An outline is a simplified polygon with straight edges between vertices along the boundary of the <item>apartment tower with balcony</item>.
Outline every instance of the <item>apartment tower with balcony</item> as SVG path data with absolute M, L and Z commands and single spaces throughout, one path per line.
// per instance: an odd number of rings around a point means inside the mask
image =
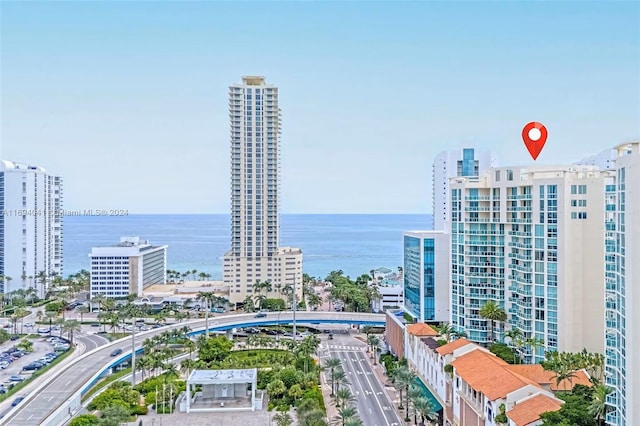
M 470 340 L 483 344 L 503 339 L 506 330 L 517 328 L 528 338 L 537 338 L 543 343 L 541 347 L 525 347 L 520 349 L 523 360 L 530 362 L 541 361 L 545 350 L 578 352 L 584 349 L 601 354 L 604 350 L 604 285 L 603 281 L 604 263 L 596 260 L 604 257 L 604 211 L 602 204 L 606 172 L 595 166 L 577 166 L 502 168 L 490 169 L 478 179 L 460 177 L 451 180 L 451 249 L 452 323 L 455 329 L 466 332 Z M 491 322 L 479 316 L 480 309 L 487 301 L 494 301 L 507 312 L 507 320 L 504 324 L 496 322 L 492 331 Z
M 605 311 L 605 371 L 606 385 L 613 390 L 607 397 L 607 404 L 611 409 L 606 416 L 606 424 L 614 426 L 634 425 L 640 423 L 640 358 L 636 355 L 640 353 L 640 271 L 638 265 L 640 261 L 640 141 L 621 145 L 602 154 L 600 158 L 612 158 L 609 167 L 612 171 L 606 182 L 605 193 L 605 286 L 606 290 Z
M 432 167 L 433 230 L 448 230 L 450 219 L 449 194 L 449 182 L 451 178 L 458 177 L 478 177 L 487 169 L 498 166 L 497 156 L 492 151 L 477 151 L 473 148 L 464 148 L 461 150 L 450 150 L 440 152 L 435 158 Z
M 279 246 L 280 138 L 281 118 L 278 100 L 278 88 L 265 82 L 265 78 L 257 76 L 244 76 L 241 83 L 229 87 L 229 107 L 231 131 L 231 249 L 223 256 L 223 281 L 229 288 L 231 303 L 242 303 L 247 296 L 287 297 L 295 288 L 298 299 L 302 296 L 302 251 L 297 248 Z M 271 290 L 266 287 L 259 290 L 253 285 L 259 282 L 270 282 Z
M 0 275 L 3 279 L 0 283 L 0 292 L 5 294 L 18 289 L 35 288 L 39 297 L 44 297 L 51 277 L 63 274 L 63 214 L 62 209 L 63 191 L 62 178 L 49 175 L 44 168 L 10 161 L 0 161 Z

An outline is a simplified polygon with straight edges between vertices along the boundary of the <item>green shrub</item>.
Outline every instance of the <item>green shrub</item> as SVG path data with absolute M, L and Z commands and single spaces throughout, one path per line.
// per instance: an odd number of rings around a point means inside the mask
M 281 404 L 277 406 L 276 410 L 278 411 L 285 412 L 290 410 L 290 405 L 288 404 Z
M 134 406 L 131 412 L 132 415 L 146 415 L 148 412 L 148 408 L 145 406 L 135 405 L 137 406 Z

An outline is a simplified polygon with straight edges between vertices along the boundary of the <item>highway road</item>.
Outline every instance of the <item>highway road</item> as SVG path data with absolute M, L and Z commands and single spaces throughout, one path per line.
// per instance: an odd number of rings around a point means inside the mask
M 334 339 L 325 341 L 330 356 L 340 359 L 343 369 L 347 374 L 351 391 L 356 399 L 355 405 L 365 426 L 398 426 L 404 424 L 396 412 L 383 386 L 375 374 L 367 358 L 366 347 L 367 345 L 347 334 L 334 334 Z
M 131 349 L 131 338 L 127 338 L 122 341 L 117 341 L 96 349 L 91 353 L 85 354 L 67 367 L 63 369 L 35 394 L 29 394 L 24 401 L 2 419 L 2 425 L 21 426 L 31 426 L 43 424 L 48 417 L 59 407 L 68 401 L 90 381 L 93 376 L 107 366 L 116 360 L 109 355 L 116 348 L 122 348 L 124 357 Z M 292 319 L 292 312 L 268 313 L 266 318 L 256 318 L 254 314 L 245 314 L 222 316 L 210 319 L 209 324 L 210 329 L 224 330 L 233 328 L 239 325 L 251 326 L 274 323 L 278 321 L 284 323 Z M 379 314 L 349 313 L 321 312 L 296 312 L 296 319 L 302 323 L 336 322 L 361 323 L 384 322 L 384 316 Z M 147 331 L 136 335 L 136 347 L 140 347 L 145 339 L 173 328 L 180 328 L 186 325 L 195 330 L 204 328 L 205 320 L 194 320 Z
M 75 339 L 77 343 L 76 349 L 77 353 L 73 356 L 78 356 L 84 353 L 86 353 L 98 347 L 109 343 L 109 340 L 99 335 L 80 333 L 76 335 Z M 27 395 L 35 389 L 36 389 L 39 384 L 47 380 L 46 374 L 44 377 L 38 377 L 34 379 L 16 395 L 1 403 L 0 404 L 0 419 L 3 419 L 12 409 L 11 403 L 14 401 L 17 396 L 22 396 Z M 55 368 L 63 368 L 59 366 Z

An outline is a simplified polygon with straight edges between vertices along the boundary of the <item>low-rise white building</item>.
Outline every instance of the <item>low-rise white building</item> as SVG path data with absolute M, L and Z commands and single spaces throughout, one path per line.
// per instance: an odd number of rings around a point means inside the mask
M 540 424 L 540 413 L 558 410 L 563 402 L 554 396 L 555 391 L 569 389 L 578 384 L 591 386 L 588 374 L 583 370 L 577 371 L 572 379 L 557 383 L 554 372 L 544 370 L 540 364 L 528 364 L 510 365 L 484 348 L 464 338 L 458 339 L 440 346 L 433 336 L 426 336 L 425 328 L 426 324 L 413 324 L 406 327 L 405 355 L 409 366 L 419 377 L 444 408 L 444 424 L 451 426 L 497 426 L 496 417 L 504 411 L 509 426 L 531 426 Z
M 153 246 L 147 241 L 143 241 L 138 237 L 122 237 L 119 244 L 105 247 L 94 247 L 89 255 L 91 260 L 91 298 L 100 295 L 110 298 L 125 298 L 130 294 L 142 295 L 145 288 L 154 284 L 161 284 L 166 283 L 166 254 L 167 246 Z

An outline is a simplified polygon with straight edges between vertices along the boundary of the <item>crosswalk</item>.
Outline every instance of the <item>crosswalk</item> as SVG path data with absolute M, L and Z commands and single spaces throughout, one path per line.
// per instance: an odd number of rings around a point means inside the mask
M 353 346 L 331 345 L 327 345 L 323 347 L 321 345 L 321 348 L 330 350 L 331 351 L 363 351 L 367 348 L 364 346 Z

